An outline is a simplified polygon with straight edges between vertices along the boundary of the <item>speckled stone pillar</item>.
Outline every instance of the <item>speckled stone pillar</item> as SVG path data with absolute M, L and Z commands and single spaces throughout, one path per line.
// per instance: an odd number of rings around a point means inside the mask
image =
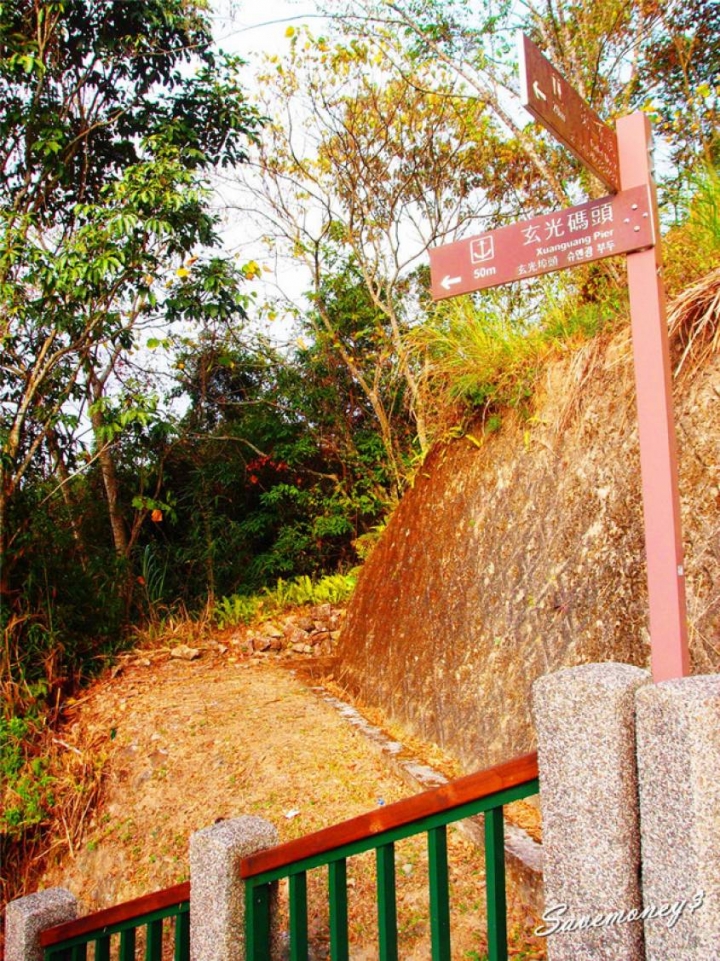
M 222 821 L 210 827 L 194 833 L 190 839 L 191 896 L 190 901 L 191 961 L 245 961 L 244 936 L 245 892 L 238 868 L 243 857 L 278 844 L 278 833 L 273 825 L 258 817 L 245 816 L 235 819 Z
M 634 722 L 635 692 L 651 680 L 648 672 L 619 662 L 572 667 L 539 679 L 533 687 L 533 704 L 538 740 L 541 804 L 543 815 L 544 884 L 545 904 L 544 919 L 539 929 L 547 936 L 549 961 L 639 961 L 643 958 L 643 925 L 627 913 L 642 908 L 639 881 L 640 850 Z
M 74 896 L 68 891 L 62 888 L 51 888 L 10 902 L 6 907 L 5 928 L 6 941 L 5 948 L 5 961 L 43 961 L 43 951 L 39 940 L 41 932 L 49 928 L 76 918 L 78 905 Z
M 720 958 L 720 675 L 690 677 L 662 682 L 637 692 L 637 730 L 643 872 L 643 896 L 648 917 L 645 923 L 647 961 L 705 961 Z

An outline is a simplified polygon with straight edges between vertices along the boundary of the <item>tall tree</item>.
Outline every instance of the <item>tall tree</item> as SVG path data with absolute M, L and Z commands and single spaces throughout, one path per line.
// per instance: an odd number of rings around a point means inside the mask
M 395 397 L 402 394 L 414 420 L 420 449 L 427 448 L 428 437 L 417 371 L 405 342 L 405 333 L 421 319 L 422 268 L 429 246 L 449 237 L 471 217 L 492 219 L 502 201 L 487 171 L 500 165 L 507 171 L 505 144 L 495 123 L 463 91 L 459 80 L 441 64 L 404 62 L 405 70 L 394 69 L 392 55 L 403 56 L 403 49 L 388 34 L 382 54 L 363 39 L 314 37 L 306 30 L 292 33 L 288 58 L 271 58 L 260 75 L 262 110 L 275 118 L 257 154 L 259 176 L 244 210 L 261 215 L 263 233 L 271 246 L 307 267 L 316 335 L 330 342 L 372 408 L 399 491 L 404 476 L 403 455 L 395 429 Z M 364 286 L 373 308 L 371 352 L 341 335 L 329 298 L 333 277 L 348 279 L 348 264 Z M 526 165 L 514 165 L 508 190 L 545 191 Z
M 638 107 L 659 113 L 661 133 L 669 140 L 676 161 L 687 166 L 699 160 L 717 162 L 717 127 L 718 105 L 717 72 L 720 14 L 715 0 L 605 0 L 578 3 L 561 0 L 527 0 L 521 5 L 499 0 L 480 6 L 467 0 L 344 0 L 323 5 L 326 12 L 347 35 L 361 38 L 381 54 L 387 47 L 388 34 L 402 40 L 406 58 L 391 58 L 400 70 L 407 60 L 440 62 L 464 82 L 466 94 L 472 96 L 499 121 L 518 150 L 563 203 L 575 177 L 592 193 L 599 188 L 575 163 L 570 165 L 551 147 L 550 158 L 540 145 L 546 141 L 512 105 L 517 89 L 514 33 L 519 27 L 529 34 L 581 95 L 608 121 Z
M 172 559 L 166 579 L 174 594 L 193 604 L 213 595 L 254 590 L 293 574 L 318 574 L 353 565 L 358 560 L 352 543 L 380 520 L 388 504 L 387 490 L 392 481 L 369 403 L 336 352 L 329 337 L 298 338 L 296 349 L 279 351 L 256 337 L 250 349 L 227 332 L 218 331 L 216 336 L 205 336 L 190 346 L 182 361 L 179 388 L 189 401 L 177 442 L 173 444 L 164 466 L 164 486 L 175 491 L 177 522 L 157 530 L 157 543 Z M 361 280 L 351 274 L 326 293 L 343 338 L 371 348 L 366 321 L 376 313 Z
M 656 15 L 652 19 L 648 42 L 642 46 L 633 91 L 635 102 L 657 110 L 660 129 L 671 145 L 673 160 L 679 171 L 692 171 L 699 162 L 710 168 L 720 166 L 720 85 L 718 81 L 718 65 L 720 61 L 720 5 L 714 0 L 687 0 L 683 3 L 669 2 L 653 4 Z
M 214 253 L 216 217 L 208 211 L 207 177 L 214 166 L 241 163 L 262 122 L 238 84 L 238 59 L 214 52 L 203 3 L 183 0 L 146 0 L 142 3 L 100 0 L 9 0 L 0 7 L 0 339 L 2 350 L 0 393 L 0 545 L 6 589 L 12 569 L 13 543 L 22 518 L 10 515 L 19 491 L 33 470 L 44 464 L 73 459 L 74 425 L 87 416 L 94 432 L 94 456 L 100 463 L 114 547 L 119 557 L 128 554 L 130 536 L 120 515 L 112 449 L 122 426 L 133 419 L 132 401 L 120 404 L 118 417 L 109 421 L 108 389 L 121 390 L 117 367 L 130 365 L 145 330 L 155 332 L 176 320 L 201 321 L 203 313 L 235 320 L 244 317 L 243 277 L 233 263 Z
M 429 95 L 437 91 L 433 71 L 440 67 L 445 85 L 453 88 L 455 98 L 465 98 L 494 130 L 502 146 L 481 182 L 496 200 L 501 211 L 527 209 L 543 193 L 557 205 L 568 203 L 571 168 L 557 149 L 528 126 L 526 116 L 517 109 L 517 82 L 512 23 L 517 24 L 517 8 L 505 0 L 480 6 L 461 0 L 344 0 L 340 3 L 323 4 L 326 13 L 341 32 L 369 46 L 373 56 L 392 72 L 407 75 L 410 70 L 424 75 L 419 87 Z

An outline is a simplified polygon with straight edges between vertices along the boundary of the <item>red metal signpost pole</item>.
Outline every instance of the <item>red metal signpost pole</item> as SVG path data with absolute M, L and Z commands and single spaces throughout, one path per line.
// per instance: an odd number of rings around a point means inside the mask
M 660 247 L 658 242 L 654 247 L 627 255 L 627 260 L 637 401 L 647 560 L 652 674 L 656 682 L 688 675 L 690 671 L 676 445 L 672 396 L 672 384 Z M 616 121 L 622 190 L 642 185 L 653 185 L 649 151 L 651 134 L 649 120 L 640 111 Z M 657 218 L 656 206 L 652 215 Z
M 625 252 L 627 258 L 639 431 L 648 582 L 652 672 L 655 682 L 689 675 L 690 671 L 672 387 L 657 206 L 650 162 L 650 123 L 641 112 L 619 119 L 614 134 L 526 37 L 520 35 L 522 101 L 532 114 L 614 192 L 611 196 L 441 246 L 430 251 L 432 297 L 437 300 L 516 281 Z

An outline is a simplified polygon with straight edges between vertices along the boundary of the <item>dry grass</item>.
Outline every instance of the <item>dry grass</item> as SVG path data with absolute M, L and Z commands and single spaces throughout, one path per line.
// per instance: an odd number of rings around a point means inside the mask
M 673 300 L 668 311 L 668 329 L 674 378 L 678 380 L 683 375 L 689 375 L 707 362 L 720 348 L 720 268 L 712 271 Z M 558 416 L 554 429 L 556 436 L 562 436 L 567 427 L 581 414 L 583 398 L 589 395 L 589 388 L 606 371 L 612 369 L 616 381 L 621 368 L 631 372 L 633 351 L 631 328 L 629 323 L 618 329 L 614 327 L 587 341 L 581 343 L 573 349 L 569 362 L 570 367 L 563 379 L 565 390 L 559 399 Z M 627 376 L 628 402 L 634 397 L 632 376 Z
M 6 843 L 2 859 L 2 876 L 0 880 L 1 904 L 32 890 L 46 860 L 51 856 L 74 856 L 99 797 L 108 758 L 105 740 L 81 726 L 75 727 L 71 723 L 63 727 L 61 736 L 52 728 L 45 729 L 34 741 L 35 756 L 42 756 L 45 764 L 43 774 L 48 778 L 53 804 L 39 830 L 29 834 L 26 840 Z M 11 786 L 6 785 L 3 806 L 10 807 L 14 802 Z M 72 717 L 73 705 L 69 704 L 67 713 L 68 721 Z
M 375 748 L 290 673 L 267 659 L 248 656 L 226 636 L 227 652 L 222 654 L 208 646 L 199 660 L 175 661 L 158 649 L 141 651 L 115 676 L 98 680 L 83 699 L 75 703 L 59 741 L 77 777 L 82 769 L 82 744 L 94 758 L 102 758 L 105 775 L 100 803 L 90 812 L 81 801 L 67 804 L 67 832 L 59 819 L 51 862 L 41 882 L 66 886 L 80 897 L 87 912 L 187 878 L 187 836 L 218 818 L 250 813 L 265 817 L 279 828 L 281 840 L 288 840 L 411 794 L 397 777 L 386 770 Z M 455 958 L 482 958 L 486 949 L 484 911 L 484 868 L 481 854 L 458 833 L 450 831 L 449 844 L 454 913 Z M 427 911 L 427 853 L 423 837 L 397 844 L 398 912 L 402 957 L 408 959 L 429 957 L 429 931 Z M 349 859 L 351 943 L 356 960 L 375 957 L 375 869 L 372 854 Z M 327 957 L 327 911 L 323 869 L 311 873 L 309 914 L 316 958 Z M 530 934 L 535 922 L 513 901 L 510 911 L 514 958 L 543 958 L 543 942 Z M 437 766 L 440 757 L 427 745 L 422 756 Z
M 675 377 L 679 376 L 690 364 L 694 369 L 707 362 L 710 356 L 720 349 L 720 267 L 680 294 L 673 302 L 669 315 L 669 333 L 673 350 L 673 363 Z

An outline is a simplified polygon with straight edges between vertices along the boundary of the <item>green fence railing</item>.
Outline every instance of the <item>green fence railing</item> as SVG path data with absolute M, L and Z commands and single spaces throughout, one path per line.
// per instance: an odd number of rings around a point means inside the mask
M 504 848 L 503 805 L 538 792 L 537 754 L 529 754 L 296 840 L 246 857 L 241 863 L 241 874 L 246 883 L 246 958 L 250 961 L 269 961 L 271 948 L 271 903 L 273 883 L 288 878 L 290 961 L 307 961 L 309 945 L 308 926 L 307 873 L 327 865 L 331 961 L 349 961 L 347 859 L 373 849 L 376 855 L 377 931 L 380 961 L 398 961 L 398 944 L 394 846 L 397 841 L 423 833 L 427 835 L 432 961 L 451 961 L 447 825 L 471 816 L 484 813 L 488 949 L 489 961 L 504 961 L 508 958 Z
M 171 958 L 175 961 L 190 961 L 190 940 L 189 913 L 190 883 L 186 882 L 175 886 L 46 930 L 40 936 L 45 961 L 88 961 L 89 956 L 95 961 L 136 961 L 138 950 L 145 961 L 160 961 Z
M 451 961 L 450 900 L 447 841 L 447 825 L 480 813 L 484 813 L 488 952 L 489 961 L 506 961 L 508 956 L 505 881 L 503 806 L 538 792 L 537 754 L 529 754 L 296 840 L 244 858 L 239 869 L 245 882 L 246 939 L 245 954 L 248 961 L 269 961 L 271 954 L 271 909 L 273 884 L 284 877 L 288 879 L 290 961 L 306 961 L 309 952 L 307 872 L 327 865 L 331 961 L 346 961 L 349 957 L 347 859 L 374 849 L 376 862 L 377 928 L 380 961 L 398 961 L 398 931 L 395 877 L 395 842 L 422 834 L 427 835 L 429 900 L 432 961 Z M 46 930 L 40 936 L 44 961 L 137 961 L 190 961 L 190 882 L 184 883 Z

